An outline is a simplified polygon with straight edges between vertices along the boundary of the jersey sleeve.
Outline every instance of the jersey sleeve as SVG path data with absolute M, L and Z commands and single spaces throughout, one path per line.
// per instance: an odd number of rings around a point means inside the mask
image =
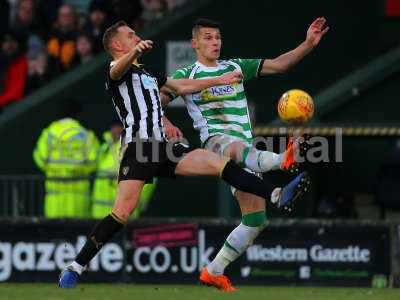
M 146 70 L 152 76 L 156 79 L 157 83 L 159 89 L 161 89 L 162 85 L 163 87 L 167 81 L 167 76 L 152 68 L 147 67 Z
M 232 63 L 233 62 L 239 65 L 242 71 L 244 77 L 244 81 L 247 81 L 253 78 L 261 76 L 260 75 L 260 74 L 264 60 L 265 59 L 243 59 L 240 58 L 236 59 L 232 59 Z
M 114 80 L 112 79 L 110 74 L 112 66 L 116 63 L 113 60 L 109 65 L 107 69 L 106 80 L 107 84 L 110 86 L 115 85 L 119 85 L 126 80 L 126 75 L 128 72 L 125 73 L 121 78 L 122 79 Z
M 157 72 L 153 73 L 153 74 L 155 77 L 157 81 L 158 86 L 159 90 L 162 86 L 164 86 L 167 81 L 167 77 L 163 74 L 161 74 Z
M 171 78 L 175 80 L 186 79 L 190 78 L 189 77 L 190 71 L 189 73 L 188 68 L 182 68 L 177 70 L 172 74 Z M 167 95 L 171 98 L 171 102 L 172 101 L 178 98 L 180 96 L 170 93 Z
M 175 71 L 172 75 L 172 79 L 188 79 L 189 77 L 189 73 L 187 69 L 188 68 L 181 68 L 183 69 L 179 69 Z

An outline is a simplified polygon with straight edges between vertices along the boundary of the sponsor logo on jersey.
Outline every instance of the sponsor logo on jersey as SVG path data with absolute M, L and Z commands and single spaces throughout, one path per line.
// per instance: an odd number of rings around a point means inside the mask
M 237 96 L 236 88 L 232 85 L 223 85 L 221 86 L 211 87 L 202 91 L 202 92 L 193 95 L 194 100 L 201 100 L 206 101 L 219 100 L 226 99 Z
M 154 78 L 151 77 L 143 74 L 142 73 L 141 77 L 143 84 L 144 88 L 150 90 L 157 89 L 157 84 Z

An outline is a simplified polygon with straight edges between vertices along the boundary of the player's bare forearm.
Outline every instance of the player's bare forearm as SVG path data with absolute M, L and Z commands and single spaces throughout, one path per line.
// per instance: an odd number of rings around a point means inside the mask
M 110 75 L 111 79 L 115 80 L 119 80 L 127 71 L 131 66 L 134 61 L 140 56 L 140 53 L 135 49 L 132 50 L 132 51 L 124 55 L 116 61 L 114 65 L 111 67 L 110 71 Z
M 307 31 L 306 40 L 293 50 L 286 53 L 274 59 L 265 59 L 261 71 L 261 75 L 275 74 L 279 73 L 283 73 L 287 71 L 298 63 L 316 47 L 320 42 L 323 36 L 329 31 L 329 27 L 326 27 L 326 18 L 320 17 L 315 20 L 310 26 Z
M 174 94 L 179 95 L 184 95 L 197 92 L 213 86 L 225 85 L 230 84 L 242 82 L 243 75 L 239 72 L 236 71 L 234 72 L 227 73 L 221 76 L 216 77 L 207 79 L 193 80 L 195 79 L 168 79 L 165 85 L 168 90 Z
M 219 79 L 220 78 L 212 78 L 208 79 L 196 80 L 191 79 L 187 79 L 173 80 L 173 88 L 174 92 L 178 95 L 184 95 L 197 92 L 202 90 L 213 86 L 217 86 L 223 84 Z
M 297 64 L 307 55 L 315 48 L 308 42 L 306 41 L 301 43 L 298 47 L 274 59 L 265 59 L 261 71 L 261 75 L 276 74 L 283 73 L 287 71 L 293 67 Z
M 125 54 L 118 59 L 117 59 L 113 65 L 110 70 L 110 76 L 112 80 L 117 80 L 121 79 L 124 74 L 125 74 L 132 65 L 132 63 L 136 61 L 143 53 L 152 49 L 152 42 L 150 41 L 141 41 L 137 46 L 128 53 Z

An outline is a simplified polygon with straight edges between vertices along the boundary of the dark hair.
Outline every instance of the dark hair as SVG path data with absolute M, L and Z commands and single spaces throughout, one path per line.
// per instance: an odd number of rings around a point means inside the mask
M 87 39 L 91 45 L 93 49 L 94 45 L 94 40 L 92 36 L 86 32 L 79 32 L 76 38 L 76 41 L 78 41 L 78 39 L 83 38 Z
M 17 53 L 25 52 L 26 50 L 26 45 L 27 41 L 24 35 L 15 31 L 16 30 L 8 30 L 1 38 L 0 43 L 8 42 L 13 41 L 17 43 L 18 45 Z
M 110 11 L 109 4 L 104 1 L 92 1 L 89 6 L 89 13 L 91 13 L 97 10 L 102 11 L 106 16 L 110 15 Z
M 65 4 L 61 4 L 58 8 L 56 23 L 54 24 L 56 28 L 58 28 L 60 27 L 59 20 L 59 15 L 62 7 L 68 7 L 72 12 L 74 19 L 74 25 L 76 29 L 78 26 L 78 16 L 75 7 L 67 3 L 63 3 Z
M 79 102 L 73 99 L 71 100 L 69 100 L 65 101 L 63 107 L 62 105 L 61 117 L 64 118 L 78 118 L 82 111 L 82 110 L 81 106 Z
M 118 32 L 119 27 L 128 26 L 128 24 L 124 21 L 118 21 L 118 22 L 114 24 L 105 30 L 102 41 L 103 43 L 104 50 L 111 54 L 110 43 L 110 42 L 115 36 Z
M 219 22 L 208 19 L 202 18 L 198 19 L 197 19 L 192 29 L 192 36 L 193 36 L 197 35 L 200 29 L 205 27 L 212 28 L 221 29 L 221 25 Z

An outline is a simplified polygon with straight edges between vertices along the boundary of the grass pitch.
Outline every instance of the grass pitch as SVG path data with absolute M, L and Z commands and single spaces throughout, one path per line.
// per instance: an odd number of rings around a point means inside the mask
M 393 289 L 330 288 L 273 287 L 240 287 L 239 291 L 235 293 L 222 293 L 212 288 L 201 286 L 179 285 L 146 285 L 124 284 L 81 284 L 78 288 L 69 290 L 62 290 L 53 284 L 0 284 L 0 300 L 97 300 L 133 300 L 137 299 L 144 300 L 167 300 L 188 299 L 192 300 L 223 299 L 254 300 L 258 299 L 285 300 L 387 300 L 400 299 L 400 291 Z

